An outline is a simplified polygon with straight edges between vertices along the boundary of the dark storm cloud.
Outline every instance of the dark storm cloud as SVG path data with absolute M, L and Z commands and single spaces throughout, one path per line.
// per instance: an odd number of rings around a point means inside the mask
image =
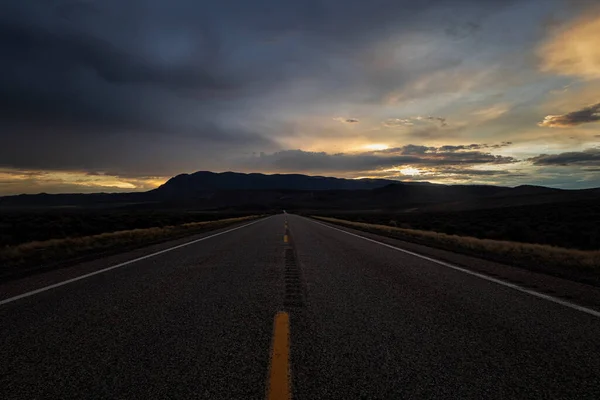
M 578 152 L 568 152 L 552 155 L 543 154 L 529 159 L 534 165 L 541 166 L 577 166 L 581 167 L 590 166 L 600 166 L 600 148 L 593 148 Z
M 432 147 L 413 145 L 408 145 L 403 147 L 378 151 L 359 153 L 343 153 L 331 154 L 323 152 L 308 152 L 300 150 L 290 150 L 277 152 L 270 154 L 261 153 L 259 157 L 253 157 L 242 160 L 243 167 L 274 171 L 297 171 L 356 172 L 364 172 L 379 169 L 408 165 L 416 167 L 469 166 L 491 164 L 510 164 L 518 161 L 511 157 L 500 156 L 478 151 L 446 151 L 441 147 Z
M 198 87 L 208 89 L 226 89 L 234 86 L 233 81 L 222 82 L 219 76 L 213 71 L 209 71 L 207 66 L 193 69 L 191 65 L 178 65 L 166 67 L 161 65 L 153 64 L 138 54 L 132 54 L 102 38 L 95 37 L 89 34 L 82 34 L 53 32 L 30 30 L 25 27 L 6 24 L 0 28 L 0 37 L 5 50 L 12 59 L 18 58 L 22 60 L 32 54 L 43 52 L 55 59 L 54 62 L 73 67 L 80 66 L 90 68 L 102 79 L 109 83 L 121 84 L 126 83 L 149 83 L 166 84 L 176 87 Z M 210 58 L 211 54 L 207 53 L 203 55 Z
M 600 103 L 599 103 L 586 107 L 580 110 L 561 115 L 550 115 L 545 117 L 544 121 L 540 122 L 539 125 L 545 127 L 552 127 L 565 128 L 580 125 L 585 123 L 598 122 L 600 121 Z
M 5 166 L 55 169 L 70 168 L 94 169 L 112 166 L 126 170 L 135 168 L 151 173 L 202 167 L 218 167 L 223 153 L 255 149 L 277 150 L 276 138 L 282 134 L 275 129 L 252 126 L 249 115 L 262 117 L 270 105 L 259 102 L 293 82 L 311 79 L 322 92 L 317 97 L 334 101 L 344 97 L 349 83 L 363 79 L 374 89 L 364 97 L 377 99 L 393 83 L 410 80 L 412 71 L 379 71 L 358 76 L 348 66 L 377 40 L 390 34 L 445 23 L 446 14 L 430 11 L 449 7 L 446 1 L 434 0 L 426 2 L 377 0 L 366 2 L 361 0 L 305 1 L 277 0 L 206 2 L 187 0 L 158 1 L 150 0 L 61 1 L 7 0 L 0 3 L 0 163 Z M 451 3 L 455 16 L 447 33 L 459 37 L 476 29 L 461 14 L 473 9 L 488 12 L 506 5 L 506 0 L 456 0 Z M 461 59 L 432 64 L 419 69 L 438 68 Z
M 176 134 L 133 131 L 108 131 L 88 126 L 83 132 L 76 126 L 59 125 L 42 130 L 36 124 L 32 125 L 13 125 L 14 136 L 7 141 L 3 136 L 0 145 L 0 167 L 10 167 L 39 170 L 51 169 L 95 171 L 110 171 L 114 175 L 124 174 L 133 175 L 172 175 L 185 171 L 193 171 L 198 169 L 198 161 L 208 169 L 219 169 L 223 167 L 220 156 L 235 148 L 244 149 L 245 147 L 260 146 L 267 148 L 271 145 L 268 140 L 262 140 L 258 135 L 253 136 L 247 132 L 232 129 L 223 131 L 215 127 L 206 126 L 207 132 L 198 131 L 197 136 L 191 131 L 180 131 Z

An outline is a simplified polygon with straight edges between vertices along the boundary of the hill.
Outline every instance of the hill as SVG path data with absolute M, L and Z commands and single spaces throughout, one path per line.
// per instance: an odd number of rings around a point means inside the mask
M 217 173 L 206 171 L 201 171 L 190 174 L 181 174 L 172 178 L 152 192 L 163 194 L 195 194 L 223 190 L 292 190 L 309 191 L 332 190 L 366 190 L 381 187 L 397 181 L 378 179 L 348 179 L 318 176 L 311 176 L 296 174 L 276 174 L 270 175 L 255 173 L 248 174 L 231 172 Z
M 476 185 L 446 185 L 426 183 L 411 183 L 379 179 L 362 179 L 358 180 L 294 174 L 282 175 L 248 174 L 228 172 L 222 173 L 200 172 L 175 176 L 159 187 L 150 191 L 133 193 L 59 194 L 24 195 L 0 197 L 0 209 L 81 207 L 89 208 L 163 209 L 218 210 L 252 209 L 259 210 L 387 210 L 400 212 L 429 211 L 453 211 L 566 202 L 593 199 L 600 199 L 600 189 L 576 190 L 565 190 L 527 185 L 515 187 Z

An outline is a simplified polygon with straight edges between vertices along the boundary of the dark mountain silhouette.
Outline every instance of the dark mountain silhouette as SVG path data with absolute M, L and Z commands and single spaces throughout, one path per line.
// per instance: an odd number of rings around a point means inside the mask
M 544 195 L 549 195 L 561 193 L 566 192 L 563 190 L 554 188 L 550 188 L 541 186 L 527 185 L 522 185 L 509 189 L 505 191 L 501 191 L 496 194 L 498 196 L 521 196 Z
M 175 176 L 159 187 L 147 192 L 119 193 L 65 194 L 50 194 L 44 193 L 33 195 L 21 195 L 0 197 L 0 207 L 55 207 L 78 206 L 93 206 L 102 207 L 132 203 L 138 204 L 143 203 L 149 206 L 158 203 L 165 203 L 170 205 L 181 204 L 191 205 L 200 201 L 206 204 L 206 200 L 214 197 L 215 193 L 222 191 L 265 191 L 294 190 L 298 191 L 353 190 L 366 190 L 384 186 L 397 181 L 378 179 L 362 179 L 358 180 L 295 174 L 281 174 L 269 175 L 254 173 L 249 174 L 229 172 L 221 173 L 216 173 L 205 171 L 200 171 L 190 174 L 183 174 Z M 270 199 L 274 194 L 253 194 L 258 197 L 256 201 L 264 202 Z M 228 193 L 224 197 L 231 197 L 233 193 Z M 239 204 L 238 200 L 232 199 L 235 204 Z M 232 203 L 226 200 L 223 204 Z
M 190 174 L 183 174 L 175 176 L 153 191 L 162 194 L 183 194 L 198 193 L 222 190 L 307 190 L 311 191 L 320 190 L 353 190 L 378 188 L 396 182 L 391 180 L 377 179 L 362 179 L 358 180 L 295 174 L 278 174 L 270 175 L 255 173 L 248 174 L 231 172 L 219 173 L 200 171 Z
M 115 207 L 137 209 L 167 208 L 171 209 L 220 210 L 245 209 L 264 210 L 286 209 L 291 210 L 384 210 L 407 211 L 446 211 L 504 207 L 596 199 L 600 199 L 600 189 L 566 190 L 527 185 L 512 187 L 477 185 L 445 185 L 423 182 L 411 183 L 379 179 L 357 180 L 293 174 L 285 175 L 247 174 L 229 172 L 217 173 L 202 171 L 191 174 L 183 174 L 172 178 L 163 185 L 150 191 L 140 193 L 52 194 L 24 195 L 0 197 L 0 208 L 47 207 Z

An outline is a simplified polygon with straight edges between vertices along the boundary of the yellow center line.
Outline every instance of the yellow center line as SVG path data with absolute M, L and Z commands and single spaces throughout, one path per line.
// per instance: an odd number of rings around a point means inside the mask
M 289 315 L 285 312 L 278 312 L 275 317 L 274 323 L 273 342 L 272 346 L 270 370 L 268 391 L 267 396 L 267 400 L 291 400 L 290 381 L 289 358 Z

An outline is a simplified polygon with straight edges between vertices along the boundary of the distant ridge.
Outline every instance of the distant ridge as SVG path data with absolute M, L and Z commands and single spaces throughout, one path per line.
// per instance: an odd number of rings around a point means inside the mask
M 257 173 L 243 173 L 229 172 L 217 173 L 206 171 L 199 171 L 194 173 L 177 175 L 153 191 L 160 193 L 176 192 L 181 193 L 196 193 L 208 191 L 229 190 L 347 190 L 369 190 L 385 186 L 394 183 L 399 183 L 397 181 L 382 179 L 349 179 L 319 176 L 310 176 L 298 174 L 274 174 L 270 175 Z
M 351 179 L 293 174 L 278 174 L 270 175 L 255 173 L 250 174 L 231 172 L 217 173 L 205 171 L 178 175 L 157 188 L 146 192 L 118 193 L 21 195 L 0 197 L 0 209 L 80 207 L 95 208 L 163 209 L 226 210 L 242 209 L 267 210 L 287 209 L 306 210 L 333 209 L 338 210 L 397 210 L 442 211 L 505 207 L 596 199 L 600 200 L 600 189 L 565 190 L 529 185 L 510 187 L 486 185 L 447 185 L 424 182 L 404 182 L 382 179 Z

